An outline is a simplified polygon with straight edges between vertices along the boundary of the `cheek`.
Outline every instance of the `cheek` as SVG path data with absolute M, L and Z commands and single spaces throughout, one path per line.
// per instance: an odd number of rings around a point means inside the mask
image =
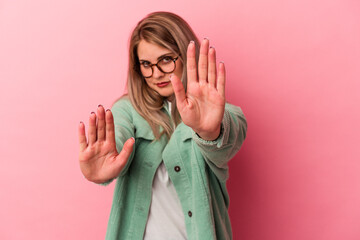
M 182 64 L 179 64 L 179 66 L 177 66 L 175 71 L 176 75 L 177 76 L 181 79 L 182 76 L 183 66 Z
M 143 82 L 145 82 L 147 86 L 151 88 L 152 84 L 151 86 L 151 81 L 147 79 L 145 79 L 145 81 Z

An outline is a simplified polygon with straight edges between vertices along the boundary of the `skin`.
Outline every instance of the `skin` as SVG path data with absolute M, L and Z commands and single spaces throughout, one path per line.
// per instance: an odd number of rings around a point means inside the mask
M 214 48 L 209 48 L 209 40 L 205 39 L 201 42 L 199 61 L 199 66 L 197 67 L 195 56 L 195 46 L 193 42 L 188 45 L 187 56 L 187 71 L 188 85 L 186 93 L 181 82 L 182 65 L 180 61 L 176 62 L 177 66 L 173 74 L 165 74 L 154 67 L 153 77 L 146 79 L 146 83 L 153 89 L 163 96 L 172 98 L 175 95 L 179 112 L 184 123 L 190 127 L 202 138 L 206 140 L 214 140 L 220 135 L 221 122 L 224 114 L 225 104 L 225 68 L 224 63 L 220 62 L 217 73 L 216 62 L 216 54 Z M 80 168 L 84 176 L 90 181 L 97 183 L 103 183 L 118 176 L 125 165 L 132 151 L 135 140 L 131 138 L 126 141 L 123 148 L 119 154 L 116 149 L 113 115 L 110 110 L 105 111 L 104 107 L 99 105 L 96 113 L 91 113 L 89 119 L 88 140 L 85 134 L 85 125 L 81 121 L 78 129 L 80 150 L 79 154 Z M 152 63 L 157 62 L 157 58 L 164 53 L 169 53 L 169 50 L 163 48 L 145 41 L 140 41 L 138 49 L 138 55 L 140 60 L 144 59 Z M 170 81 L 172 83 L 163 88 L 156 86 L 157 82 Z
M 221 127 L 221 122 L 223 118 L 225 106 L 225 67 L 223 62 L 220 62 L 219 67 L 219 71 L 217 74 L 216 63 L 216 55 L 215 50 L 212 46 L 209 50 L 209 39 L 204 39 L 201 44 L 198 69 L 197 69 L 195 54 L 195 46 L 193 42 L 189 44 L 187 52 L 187 76 L 188 80 L 187 85 L 187 91 L 186 93 L 178 75 L 172 75 L 171 79 L 177 103 L 177 107 L 183 122 L 190 127 L 202 138 L 206 140 L 214 140 L 219 136 Z
M 159 70 L 156 66 L 153 66 L 153 75 L 149 78 L 145 78 L 146 83 L 149 87 L 157 92 L 164 97 L 169 97 L 173 96 L 174 92 L 170 79 L 170 73 L 164 73 Z M 154 64 L 157 63 L 159 57 L 164 55 L 169 56 L 174 58 L 178 56 L 174 54 L 169 50 L 152 43 L 150 43 L 142 39 L 139 43 L 137 53 L 138 53 L 139 61 L 146 61 Z M 176 67 L 173 73 L 180 77 L 182 76 L 183 64 L 179 58 L 176 62 Z M 155 84 L 162 82 L 170 82 L 166 87 L 159 87 Z
M 89 121 L 88 142 L 85 135 L 85 127 L 84 123 L 80 122 L 79 129 L 78 128 L 80 148 L 79 155 L 80 168 L 85 178 L 96 183 L 103 183 L 118 176 L 125 165 L 132 151 L 135 140 L 131 138 L 126 141 L 123 148 L 119 154 L 116 148 L 114 126 L 113 116 L 110 110 L 105 111 L 102 105 L 97 108 L 97 116 L 94 112 L 90 114 Z M 96 119 L 98 123 L 96 126 Z

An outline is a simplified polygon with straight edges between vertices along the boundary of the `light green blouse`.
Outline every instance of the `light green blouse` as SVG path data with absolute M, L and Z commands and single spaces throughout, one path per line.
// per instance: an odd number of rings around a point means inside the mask
M 232 239 L 231 225 L 228 213 L 229 198 L 226 186 L 226 181 L 229 175 L 227 163 L 239 150 L 246 136 L 247 125 L 246 120 L 240 108 L 226 103 L 221 133 L 218 139 L 214 141 L 206 141 L 198 137 L 194 131 L 183 123 L 179 124 L 169 140 L 164 135 L 161 139 L 156 141 L 152 131 L 146 120 L 139 115 L 133 107 L 129 99 L 125 97 L 117 101 L 112 108 L 114 119 L 117 150 L 121 150 L 124 142 L 131 137 L 135 138 L 134 149 L 125 167 L 117 178 L 106 236 L 107 240 L 124 239 L 128 240 L 135 239 L 143 239 L 144 232 L 148 216 L 151 199 L 153 178 L 159 165 L 163 159 L 170 178 L 174 185 L 182 206 L 185 217 L 185 222 L 188 239 Z M 167 113 L 167 104 L 163 109 Z M 110 181 L 102 185 L 107 185 Z

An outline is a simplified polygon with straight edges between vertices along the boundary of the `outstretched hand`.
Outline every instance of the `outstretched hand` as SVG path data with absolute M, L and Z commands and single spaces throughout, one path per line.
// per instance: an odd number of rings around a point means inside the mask
M 79 135 L 80 150 L 79 155 L 80 167 L 83 174 L 88 180 L 97 183 L 103 183 L 118 176 L 125 165 L 133 149 L 134 142 L 133 138 L 128 139 L 124 144 L 124 146 L 120 153 L 117 152 L 115 139 L 113 115 L 110 110 L 105 111 L 103 107 L 100 104 L 97 110 L 97 116 L 93 111 L 90 116 L 89 120 L 88 143 L 85 134 L 85 126 L 81 121 L 78 129 Z M 98 118 L 97 124 L 96 122 L 96 118 Z
M 219 136 L 221 127 L 221 122 L 223 118 L 225 106 L 225 67 L 223 62 L 220 62 L 217 74 L 216 65 L 216 55 L 214 47 L 209 47 L 209 39 L 204 39 L 201 44 L 199 60 L 197 69 L 195 53 L 195 44 L 192 40 L 189 45 L 187 51 L 187 90 L 186 92 L 179 78 L 175 75 L 171 75 L 171 80 L 174 90 L 178 110 L 184 123 L 191 128 L 202 138 L 206 140 L 214 140 Z

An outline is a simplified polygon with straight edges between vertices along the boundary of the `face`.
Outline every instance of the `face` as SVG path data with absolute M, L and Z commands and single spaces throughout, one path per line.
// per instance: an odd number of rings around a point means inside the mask
M 141 40 L 138 46 L 137 52 L 140 63 L 145 62 L 155 64 L 161 59 L 167 56 L 174 58 L 179 56 L 175 54 L 169 50 L 158 45 L 148 42 L 144 40 Z M 172 73 L 162 73 L 154 64 L 153 69 L 153 75 L 150 77 L 144 79 L 149 87 L 157 92 L 164 97 L 169 97 L 173 96 L 174 92 L 172 85 L 169 78 Z M 183 66 L 181 61 L 179 58 L 176 62 L 176 66 L 173 73 L 181 79 L 182 75 Z

